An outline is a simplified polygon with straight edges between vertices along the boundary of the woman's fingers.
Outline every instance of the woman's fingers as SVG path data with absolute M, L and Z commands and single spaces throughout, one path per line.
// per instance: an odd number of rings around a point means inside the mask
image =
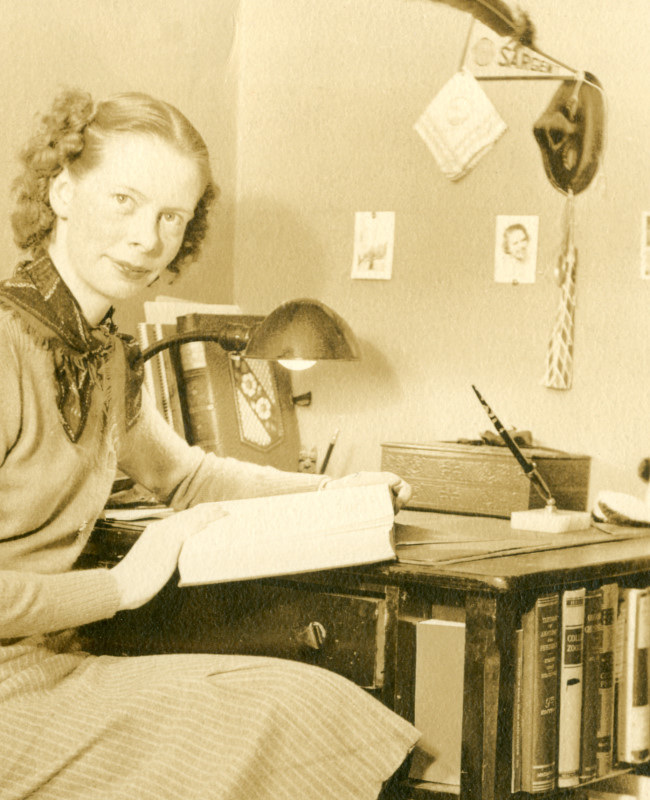
M 166 583 L 175 571 L 181 548 L 186 539 L 227 514 L 216 502 L 200 505 L 149 524 L 126 555 L 112 570 L 117 582 L 121 609 L 132 609 L 141 606 L 153 597 Z
M 334 489 L 346 486 L 357 486 L 379 484 L 386 483 L 390 489 L 395 513 L 408 502 L 412 494 L 411 486 L 397 475 L 390 472 L 361 472 L 344 476 L 341 478 L 330 480 L 324 488 L 328 489 Z

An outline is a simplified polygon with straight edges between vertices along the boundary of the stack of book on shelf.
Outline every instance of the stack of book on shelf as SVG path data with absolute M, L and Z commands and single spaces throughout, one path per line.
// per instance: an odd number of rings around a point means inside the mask
M 648 688 L 649 673 L 648 664 L 650 632 L 650 587 L 626 586 L 610 582 L 549 592 L 537 598 L 533 606 L 523 614 L 515 645 L 515 690 L 513 732 L 512 790 L 536 793 L 570 788 L 602 779 L 617 770 L 646 761 L 650 755 L 650 708 Z

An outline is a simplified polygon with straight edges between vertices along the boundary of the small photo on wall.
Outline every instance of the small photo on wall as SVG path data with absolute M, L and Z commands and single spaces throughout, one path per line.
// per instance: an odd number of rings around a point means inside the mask
M 496 217 L 494 278 L 496 282 L 516 284 L 535 282 L 539 220 L 538 216 L 524 216 L 500 215 Z
M 355 217 L 355 232 L 353 262 L 351 274 L 352 279 L 379 279 L 387 280 L 391 278 L 394 246 L 395 212 L 356 212 Z
M 647 280 L 650 279 L 650 212 L 642 212 L 641 229 L 640 269 L 640 277 Z

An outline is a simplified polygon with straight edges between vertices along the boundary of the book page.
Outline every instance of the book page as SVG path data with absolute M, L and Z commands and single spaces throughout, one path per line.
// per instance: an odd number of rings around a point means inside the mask
M 136 521 L 161 519 L 169 516 L 175 513 L 173 509 L 162 505 L 139 505 L 135 506 L 130 506 L 110 508 L 105 508 L 102 514 L 102 518 L 109 520 L 131 522 Z
M 373 485 L 223 502 L 218 505 L 228 512 L 226 516 L 212 523 L 185 542 L 179 560 L 180 586 L 229 581 L 326 569 L 395 559 L 392 538 L 394 515 L 388 487 L 384 484 Z M 182 512 L 176 516 L 182 525 Z

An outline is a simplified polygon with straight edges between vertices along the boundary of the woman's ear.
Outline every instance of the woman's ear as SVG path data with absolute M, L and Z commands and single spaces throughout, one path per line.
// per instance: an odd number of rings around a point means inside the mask
M 49 199 L 51 207 L 58 218 L 63 219 L 67 218 L 73 192 L 72 178 L 67 168 L 64 168 L 59 174 L 50 181 L 49 194 Z

